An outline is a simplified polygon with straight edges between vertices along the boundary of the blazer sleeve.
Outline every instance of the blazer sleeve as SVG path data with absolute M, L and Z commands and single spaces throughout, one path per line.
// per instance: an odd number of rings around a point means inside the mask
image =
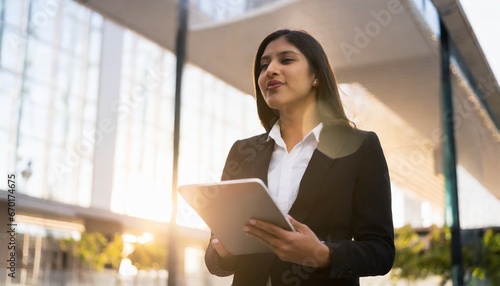
M 353 193 L 352 226 L 353 240 L 326 241 L 326 245 L 330 248 L 331 264 L 327 270 L 331 278 L 339 277 L 355 277 L 379 275 L 385 275 L 392 267 L 395 255 L 394 234 L 391 205 L 391 190 L 387 164 L 377 135 L 372 132 L 368 132 L 360 148 L 361 156 Z
M 209 244 L 205 253 L 205 263 L 210 273 L 221 277 L 228 276 L 234 274 L 234 271 L 237 260 L 237 256 L 233 256 L 229 258 L 224 258 L 220 257 L 216 251 L 209 242 Z M 211 234 L 211 240 L 214 236 Z

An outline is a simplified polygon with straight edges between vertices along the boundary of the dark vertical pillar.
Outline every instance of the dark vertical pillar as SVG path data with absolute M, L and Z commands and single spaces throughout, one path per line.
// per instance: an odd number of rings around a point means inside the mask
M 177 190 L 178 168 L 179 147 L 181 108 L 181 94 L 182 76 L 185 57 L 188 10 L 188 0 L 178 0 L 178 27 L 176 39 L 176 71 L 175 94 L 174 125 L 173 159 L 171 201 L 172 199 L 171 215 L 169 231 L 168 260 L 168 286 L 173 286 L 178 285 L 178 264 L 177 233 L 176 216 L 177 218 Z
M 451 252 L 453 285 L 464 285 L 463 278 L 461 240 L 459 213 L 457 180 L 456 167 L 456 152 L 454 130 L 454 117 L 450 71 L 450 58 L 448 32 L 442 21 L 440 22 L 441 65 L 441 98 L 443 133 L 443 155 L 445 183 L 445 195 L 446 199 L 445 214 L 446 224 L 451 228 Z

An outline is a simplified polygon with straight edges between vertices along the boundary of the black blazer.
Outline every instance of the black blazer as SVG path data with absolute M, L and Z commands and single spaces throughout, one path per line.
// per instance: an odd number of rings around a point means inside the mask
M 331 265 L 325 269 L 313 268 L 282 261 L 273 253 L 266 253 L 235 256 L 231 259 L 222 259 L 209 244 L 205 256 L 206 265 L 211 273 L 220 276 L 234 275 L 233 286 L 249 285 L 254 286 L 265 285 L 270 275 L 273 286 L 282 285 L 359 285 L 359 276 L 384 275 L 391 269 L 395 254 L 393 225 L 392 221 L 390 184 L 387 165 L 376 133 L 363 131 L 342 125 L 325 125 L 321 133 L 320 141 L 301 180 L 298 195 L 289 213 L 296 220 L 307 225 L 330 248 L 331 258 Z M 222 180 L 259 177 L 267 184 L 268 167 L 275 144 L 273 140 L 267 140 L 268 133 L 235 142 L 228 155 L 222 176 Z

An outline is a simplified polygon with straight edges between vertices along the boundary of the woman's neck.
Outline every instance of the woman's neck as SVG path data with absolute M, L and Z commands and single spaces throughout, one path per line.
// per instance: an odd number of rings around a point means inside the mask
M 320 122 L 319 116 L 317 114 L 316 105 L 314 104 L 305 109 L 285 112 L 280 112 L 280 125 L 281 135 L 287 147 L 287 151 L 290 152 L 296 144 L 300 142 L 304 137 L 307 134 L 319 124 Z

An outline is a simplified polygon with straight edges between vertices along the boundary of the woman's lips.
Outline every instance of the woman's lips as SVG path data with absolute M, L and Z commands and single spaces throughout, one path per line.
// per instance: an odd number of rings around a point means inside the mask
M 283 83 L 278 81 L 270 81 L 267 85 L 267 89 L 270 90 L 274 90 L 278 88 L 283 85 Z

